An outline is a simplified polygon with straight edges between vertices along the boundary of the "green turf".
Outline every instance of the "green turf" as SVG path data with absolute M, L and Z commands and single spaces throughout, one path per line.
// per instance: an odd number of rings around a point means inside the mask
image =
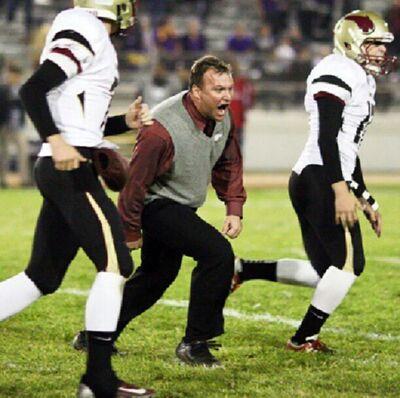
M 249 320 L 226 317 L 226 334 L 219 339 L 224 347 L 216 354 L 223 362 L 226 368 L 212 370 L 187 368 L 176 364 L 174 350 L 183 333 L 186 319 L 186 309 L 159 304 L 132 323 L 119 342 L 119 346 L 128 355 L 114 359 L 115 366 L 122 378 L 156 388 L 159 398 L 214 397 L 400 397 L 399 355 L 400 259 L 400 203 L 399 186 L 372 188 L 381 204 L 384 221 L 383 237 L 378 240 L 364 221 L 364 243 L 367 260 L 367 270 L 356 284 L 341 307 L 328 322 L 321 337 L 338 351 L 332 356 L 299 354 L 284 351 L 284 343 L 294 330 L 285 320 L 300 320 L 313 292 L 309 289 L 263 282 L 249 282 L 227 300 L 227 308 L 249 315 L 268 314 L 285 318 L 283 323 Z M 84 368 L 85 356 L 73 351 L 69 345 L 74 333 L 82 327 L 85 297 L 67 294 L 64 289 L 89 289 L 95 273 L 87 258 L 81 252 L 74 262 L 62 286 L 63 291 L 42 300 L 21 314 L 0 324 L 0 397 L 39 398 L 74 397 L 78 379 Z M 298 225 L 284 189 L 249 190 L 243 235 L 232 243 L 239 256 L 255 258 L 304 257 Z M 40 202 L 39 194 L 30 190 L 12 191 L 0 190 L 0 280 L 9 277 L 24 269 L 29 257 L 34 225 Z M 163 297 L 172 300 L 187 300 L 190 274 L 194 264 L 187 258 L 178 279 Z M 218 227 L 223 226 L 224 208 L 211 194 L 207 204 L 201 211 L 202 216 Z M 377 333 L 380 340 L 370 339 L 368 333 Z

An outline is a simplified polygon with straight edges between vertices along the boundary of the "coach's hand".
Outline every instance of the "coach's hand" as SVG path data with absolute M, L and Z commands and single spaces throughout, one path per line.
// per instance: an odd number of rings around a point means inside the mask
M 373 210 L 372 206 L 368 203 L 369 202 L 362 197 L 358 199 L 361 205 L 362 211 L 363 209 L 364 214 L 370 223 L 372 228 L 379 239 L 380 235 L 381 237 L 382 229 L 382 217 L 378 210 Z
M 136 250 L 141 248 L 143 244 L 143 241 L 141 237 L 140 239 L 139 239 L 135 241 L 130 242 L 126 242 L 127 247 L 131 250 Z
M 142 102 L 142 97 L 140 96 L 129 106 L 128 111 L 125 116 L 125 121 L 128 127 L 132 129 L 136 129 L 153 124 L 152 116 L 149 109 L 148 105 Z
M 242 222 L 240 217 L 239 216 L 231 215 L 227 215 L 225 219 L 223 227 L 221 231 L 223 235 L 225 235 L 232 239 L 238 237 L 242 229 Z
M 81 162 L 85 162 L 88 160 L 82 156 L 74 147 L 65 142 L 65 141 L 60 134 L 55 134 L 48 137 L 47 140 L 51 147 L 52 153 L 52 157 L 56 169 L 62 171 L 68 171 L 73 170 L 79 168 Z
M 342 181 L 332 184 L 335 195 L 335 220 L 336 224 L 341 224 L 345 228 L 352 228 L 358 220 L 357 211 L 357 207 L 359 207 L 359 204 L 356 198 L 349 191 L 347 185 L 344 181 Z

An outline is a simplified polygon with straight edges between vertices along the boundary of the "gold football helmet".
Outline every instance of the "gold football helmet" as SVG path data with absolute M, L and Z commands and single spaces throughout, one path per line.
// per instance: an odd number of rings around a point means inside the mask
M 377 14 L 372 12 L 356 10 L 342 17 L 336 24 L 334 28 L 334 40 L 335 52 L 339 53 L 357 62 L 369 73 L 376 75 L 380 74 L 385 75 L 391 72 L 394 68 L 398 58 L 386 55 L 378 56 L 373 56 L 368 53 L 368 44 L 372 44 L 376 45 L 389 43 L 394 40 L 394 36 L 388 29 L 388 24 Z
M 95 13 L 97 17 L 109 20 L 114 22 L 118 24 L 120 30 L 126 30 L 134 24 L 135 14 L 135 0 L 74 0 L 74 6 L 84 8 L 91 10 Z

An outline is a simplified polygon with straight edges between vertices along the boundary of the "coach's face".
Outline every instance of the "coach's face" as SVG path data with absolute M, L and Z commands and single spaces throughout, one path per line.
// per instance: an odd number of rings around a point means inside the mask
M 213 69 L 208 69 L 203 76 L 203 82 L 201 87 L 194 86 L 193 91 L 194 101 L 196 106 L 199 111 L 205 118 L 217 121 L 222 121 L 228 111 L 229 106 L 232 99 L 233 91 L 233 79 L 230 73 L 220 73 Z

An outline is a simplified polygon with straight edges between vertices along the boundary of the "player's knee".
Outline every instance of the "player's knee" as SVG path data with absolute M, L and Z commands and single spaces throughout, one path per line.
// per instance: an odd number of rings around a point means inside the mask
M 57 291 L 61 284 L 62 280 L 62 278 L 54 277 L 39 277 L 35 275 L 30 274 L 28 270 L 27 269 L 26 273 L 43 295 L 48 295 L 52 294 L 56 291 Z
M 335 261 L 333 265 L 338 268 L 353 273 L 357 276 L 360 276 L 363 271 L 365 267 L 365 258 L 364 256 L 361 252 L 359 255 L 355 254 L 350 258 L 346 258 L 344 255 L 342 259 L 337 259 L 337 261 Z
M 320 262 L 312 261 L 312 266 L 316 272 L 319 278 L 322 278 L 326 271 L 330 265 L 329 263 L 324 262 Z
M 364 256 L 362 256 L 354 261 L 354 273 L 356 276 L 360 276 L 364 270 L 365 266 L 365 260 Z

